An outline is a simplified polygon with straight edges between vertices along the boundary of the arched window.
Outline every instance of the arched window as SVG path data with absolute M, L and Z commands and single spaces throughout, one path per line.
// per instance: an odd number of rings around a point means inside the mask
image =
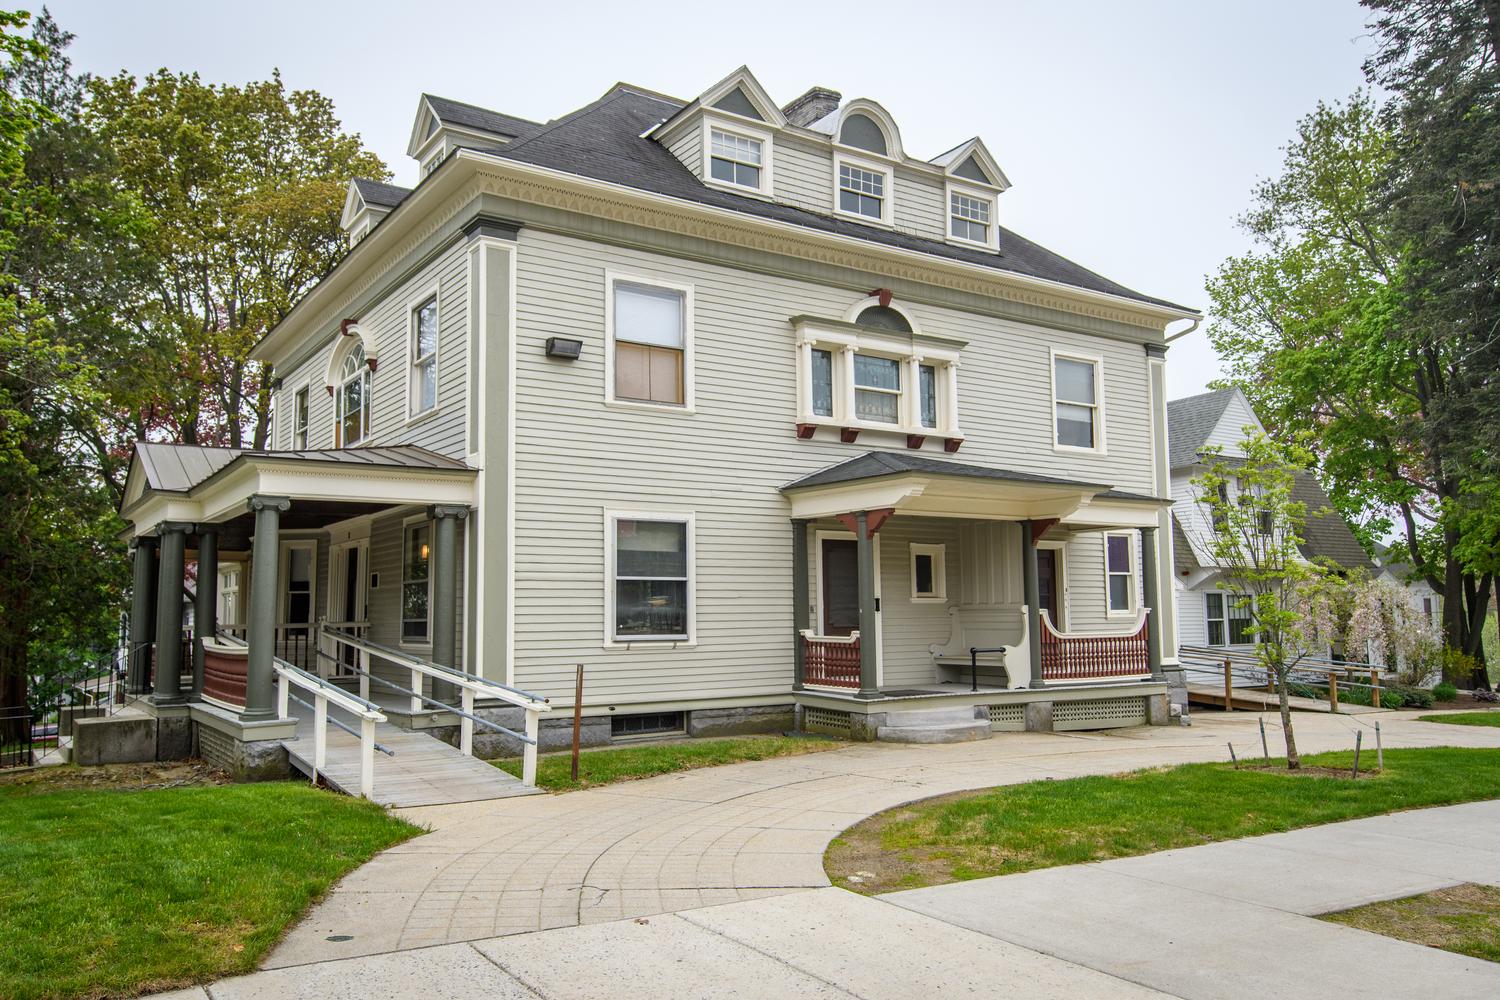
M 895 309 L 885 306 L 875 305 L 867 308 L 860 312 L 855 321 L 859 325 L 905 333 L 913 332 L 910 323 L 904 315 Z
M 335 391 L 335 443 L 337 447 L 351 447 L 363 441 L 370 433 L 371 375 L 362 344 L 356 341 L 342 363 L 340 370 L 340 380 Z
M 884 130 L 870 117 L 863 114 L 849 114 L 841 124 L 839 140 L 842 144 L 866 150 L 882 155 L 888 155 L 888 145 Z

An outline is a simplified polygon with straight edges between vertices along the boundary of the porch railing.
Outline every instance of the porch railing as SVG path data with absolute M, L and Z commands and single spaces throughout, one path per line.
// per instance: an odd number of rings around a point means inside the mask
M 1149 616 L 1143 608 L 1136 624 L 1128 632 L 1112 633 L 1058 633 L 1044 609 L 1041 614 L 1041 668 L 1043 681 L 1112 679 L 1150 675 L 1150 661 L 1148 647 Z
M 340 647 L 359 652 L 361 697 L 368 697 L 368 685 L 373 680 L 408 694 L 412 713 L 420 712 L 424 703 L 451 712 L 460 718 L 460 752 L 470 757 L 473 752 L 473 730 L 476 723 L 514 738 L 523 745 L 523 785 L 535 786 L 540 713 L 552 710 L 546 698 L 446 666 L 425 661 L 400 650 L 357 637 L 341 630 L 320 624 L 320 633 Z M 524 732 L 518 732 L 474 714 L 475 695 L 491 698 L 522 709 L 524 713 Z M 374 676 L 369 669 L 371 655 L 410 671 L 410 687 L 402 687 Z M 421 694 L 423 675 L 459 688 L 461 704 L 455 707 Z
M 820 636 L 803 629 L 800 636 L 804 644 L 804 685 L 859 689 L 860 685 L 861 666 L 860 635 L 856 629 L 847 636 Z
M 306 701 L 291 694 L 293 686 L 312 693 L 314 747 L 312 779 L 315 783 L 326 766 L 327 728 L 330 723 L 351 732 L 351 728 L 328 716 L 328 707 L 330 703 L 354 716 L 358 720 L 360 747 L 360 795 L 367 799 L 373 798 L 374 768 L 374 752 L 381 748 L 375 739 L 375 723 L 386 721 L 386 717 L 376 705 L 347 692 L 330 682 L 279 658 L 272 660 L 278 683 L 278 718 L 289 719 L 290 701 L 295 699 L 306 706 Z

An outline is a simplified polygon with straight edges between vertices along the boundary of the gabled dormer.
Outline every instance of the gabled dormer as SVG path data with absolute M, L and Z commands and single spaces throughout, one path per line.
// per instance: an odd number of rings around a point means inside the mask
M 351 247 L 357 244 L 376 224 L 393 210 L 410 193 L 410 189 L 362 178 L 354 178 L 349 182 L 341 219 L 341 227 L 346 233 Z
M 779 109 L 746 66 L 738 69 L 644 134 L 666 148 L 707 187 L 776 202 L 855 223 L 992 251 L 998 251 L 997 199 L 1010 183 L 982 142 L 975 138 L 931 161 L 908 156 L 895 117 L 879 103 L 865 97 L 844 102 L 839 92 L 816 86 Z
M 408 146 L 407 153 L 419 162 L 421 176 L 425 178 L 453 151 L 460 148 L 491 149 L 532 136 L 543 127 L 538 123 L 425 93 L 420 100 Z
M 788 121 L 747 67 L 741 66 L 654 130 L 652 135 L 710 186 L 765 199 L 774 199 L 774 135 Z
M 1010 187 L 1010 183 L 980 138 L 975 137 L 930 161 L 934 165 L 943 168 L 945 184 L 943 201 L 946 207 L 946 240 L 952 243 L 998 250 L 998 196 Z

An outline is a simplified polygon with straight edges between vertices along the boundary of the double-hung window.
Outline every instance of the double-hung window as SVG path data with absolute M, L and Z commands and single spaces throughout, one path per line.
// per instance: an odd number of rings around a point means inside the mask
M 1113 533 L 1105 535 L 1105 548 L 1108 610 L 1110 614 L 1128 613 L 1133 609 L 1134 597 L 1134 577 L 1131 539 L 1128 534 Z
M 855 406 L 857 419 L 880 423 L 897 424 L 901 422 L 901 399 L 902 395 L 901 364 L 897 360 L 864 354 L 856 353 L 854 359 Z
M 1205 606 L 1208 644 L 1216 646 L 1225 645 L 1245 645 L 1254 643 L 1254 633 L 1251 627 L 1252 615 L 1246 600 L 1242 595 L 1218 592 L 1205 593 Z
M 1102 409 L 1100 401 L 1099 361 L 1092 359 L 1055 355 L 1053 359 L 1053 386 L 1055 417 L 1055 443 L 1056 447 L 1084 450 L 1102 450 Z
M 870 169 L 847 162 L 838 162 L 838 208 L 843 213 L 861 216 L 883 222 L 886 217 L 887 175 L 880 171 Z
M 689 404 L 689 295 L 684 289 L 662 287 L 622 280 L 610 280 L 613 369 L 612 399 L 680 406 Z
M 608 518 L 607 529 L 610 534 L 609 638 L 615 641 L 690 640 L 692 632 L 692 523 L 691 516 L 614 514 Z
M 410 415 L 414 416 L 428 411 L 436 407 L 437 393 L 438 306 L 436 296 L 432 296 L 411 311 L 411 380 L 409 401 Z
M 991 229 L 991 200 L 951 190 L 949 197 L 950 205 L 950 233 L 956 239 L 989 245 Z
M 1221 646 L 1226 644 L 1225 594 L 1216 592 L 1205 593 L 1205 607 L 1208 645 Z
M 430 642 L 429 615 L 431 592 L 430 560 L 431 550 L 431 522 L 424 520 L 407 524 L 404 533 L 401 596 L 401 641 L 408 644 L 425 644 Z
M 293 421 L 291 447 L 295 450 L 306 450 L 308 445 L 309 403 L 309 387 L 303 387 L 295 392 L 293 404 Z
M 761 140 L 716 128 L 710 128 L 710 175 L 714 180 L 759 191 L 762 187 L 763 155 L 764 145 Z

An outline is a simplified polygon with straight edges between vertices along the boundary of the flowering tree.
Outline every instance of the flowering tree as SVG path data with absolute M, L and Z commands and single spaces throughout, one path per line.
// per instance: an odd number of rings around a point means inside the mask
M 1277 689 L 1289 770 L 1301 768 L 1289 705 L 1288 682 L 1293 671 L 1326 637 L 1335 634 L 1333 609 L 1342 582 L 1321 566 L 1308 561 L 1301 553 L 1302 534 L 1308 514 L 1303 503 L 1293 499 L 1294 476 L 1309 467 L 1313 456 L 1303 447 L 1278 443 L 1260 432 L 1242 442 L 1243 458 L 1226 458 L 1218 449 L 1206 449 L 1207 470 L 1192 481 L 1198 499 L 1210 512 L 1210 534 L 1205 544 L 1229 587 L 1242 596 L 1235 606 L 1248 614 L 1250 631 L 1256 636 L 1256 657 Z

